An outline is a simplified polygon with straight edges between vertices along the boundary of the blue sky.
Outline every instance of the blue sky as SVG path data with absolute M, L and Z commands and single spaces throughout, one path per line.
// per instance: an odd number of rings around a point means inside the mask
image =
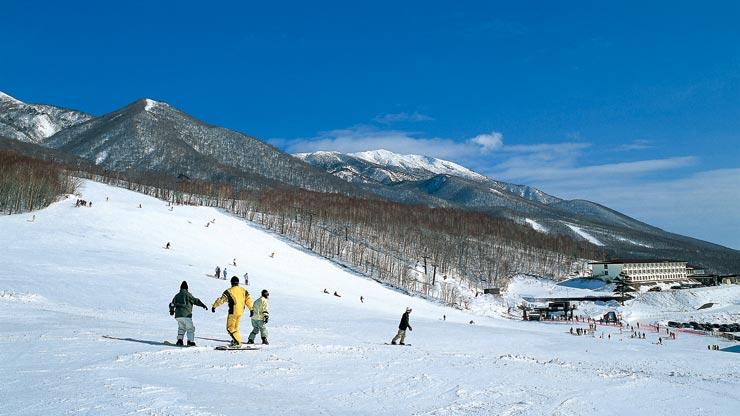
M 33 2 L 5 1 L 0 4 L 0 90 L 25 101 L 57 104 L 101 115 L 143 96 L 165 101 L 205 121 L 255 135 L 289 151 L 332 150 L 353 151 L 379 148 L 448 158 L 501 180 L 533 185 L 561 197 L 591 199 L 668 230 L 740 249 L 740 24 L 740 2 L 493 2 L 215 2 L 207 9 L 202 2 Z

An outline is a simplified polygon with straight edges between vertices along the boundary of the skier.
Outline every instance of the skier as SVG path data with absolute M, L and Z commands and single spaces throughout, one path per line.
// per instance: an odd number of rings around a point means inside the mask
M 165 249 L 166 247 L 166 249 L 170 249 L 170 242 L 167 242 L 166 245 Z
M 248 272 L 243 275 L 244 281 L 245 286 L 249 285 L 248 279 L 249 280 L 248 276 Z
M 216 266 L 215 271 L 215 276 L 216 278 L 220 278 L 221 274 L 220 273 L 220 267 L 218 266 Z
M 237 266 L 235 257 L 232 262 L 233 266 L 235 267 Z
M 334 296 L 339 297 L 341 297 L 341 294 L 340 296 L 336 290 L 334 293 Z
M 228 268 L 224 267 L 222 273 L 224 281 L 225 279 L 226 281 L 227 275 L 227 269 Z
M 246 307 L 252 312 L 253 303 L 250 294 L 243 288 L 239 286 L 239 279 L 236 275 L 231 278 L 231 287 L 223 292 L 222 296 L 217 299 L 212 306 L 212 312 L 215 313 L 217 307 L 228 302 L 229 309 L 226 326 L 228 332 L 232 339 L 231 346 L 241 346 L 241 337 L 239 331 L 239 323 Z
M 207 310 L 207 306 L 200 300 L 192 295 L 188 290 L 188 285 L 186 281 L 182 281 L 180 288 L 180 292 L 176 294 L 169 305 L 170 315 L 174 315 L 178 325 L 178 333 L 176 345 L 183 346 L 183 339 L 186 332 L 188 337 L 187 346 L 196 346 L 194 339 L 195 328 L 192 319 L 192 309 L 193 305 L 200 306 Z
M 328 290 L 325 288 L 323 291 L 323 293 L 328 294 L 329 294 Z
M 247 344 L 254 344 L 255 337 L 259 332 L 263 343 L 262 344 L 268 345 L 268 333 L 266 325 L 268 323 L 269 315 L 269 306 L 268 302 L 269 292 L 266 290 L 261 290 L 261 297 L 254 302 L 252 311 L 250 313 L 253 330 L 251 332 L 248 338 Z
M 400 339 L 399 345 L 405 345 L 405 340 L 406 330 L 412 331 L 412 328 L 409 323 L 409 315 L 412 310 L 410 307 L 407 307 L 405 312 L 402 316 L 398 329 L 396 336 L 392 339 L 391 344 L 395 346 Z
M 360 299 L 361 303 L 364 303 L 364 297 L 362 296 L 360 296 Z
M 274 258 L 275 254 L 275 252 L 272 252 L 269 257 L 272 258 Z

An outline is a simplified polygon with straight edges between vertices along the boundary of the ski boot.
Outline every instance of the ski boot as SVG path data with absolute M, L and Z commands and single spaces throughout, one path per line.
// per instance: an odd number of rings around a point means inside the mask
M 407 345 L 403 342 L 400 342 L 399 345 Z
M 245 343 L 248 344 L 254 344 L 254 340 L 252 339 L 247 339 L 249 340 Z
M 269 343 L 266 337 L 262 337 L 262 344 L 267 345 L 269 345 Z
M 188 347 L 195 347 L 196 345 L 197 344 L 193 341 L 188 341 L 187 344 Z
M 183 341 L 182 339 L 178 339 L 175 345 L 178 346 L 183 346 L 184 344 L 183 345 Z

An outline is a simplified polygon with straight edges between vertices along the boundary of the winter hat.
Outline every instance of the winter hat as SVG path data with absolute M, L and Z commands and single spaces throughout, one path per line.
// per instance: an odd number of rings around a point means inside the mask
M 406 312 L 410 312 L 413 310 L 409 307 L 407 307 L 406 310 Z
M 232 276 L 230 280 L 231 284 L 234 285 L 238 285 L 239 283 L 239 278 L 236 276 Z
M 269 295 L 269 292 L 265 289 L 261 291 L 261 296 L 266 297 L 270 296 Z
M 188 289 L 188 285 L 186 281 L 182 281 L 181 286 L 180 284 L 180 289 Z

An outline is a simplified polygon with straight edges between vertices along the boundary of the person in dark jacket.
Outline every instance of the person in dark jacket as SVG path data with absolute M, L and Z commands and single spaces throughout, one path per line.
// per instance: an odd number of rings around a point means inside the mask
M 405 340 L 406 330 L 412 331 L 412 328 L 409 323 L 409 315 L 413 309 L 407 307 L 405 312 L 402 316 L 398 329 L 396 336 L 392 339 L 391 344 L 395 346 L 400 339 L 399 345 L 405 345 Z
M 200 306 L 207 310 L 207 306 L 200 300 L 192 295 L 188 290 L 188 285 L 186 281 L 182 281 L 180 288 L 180 292 L 176 294 L 169 305 L 170 315 L 174 316 L 178 324 L 178 335 L 176 345 L 182 346 L 185 333 L 187 332 L 188 339 L 187 346 L 195 346 L 194 337 L 195 328 L 192 319 L 192 309 L 193 305 Z

